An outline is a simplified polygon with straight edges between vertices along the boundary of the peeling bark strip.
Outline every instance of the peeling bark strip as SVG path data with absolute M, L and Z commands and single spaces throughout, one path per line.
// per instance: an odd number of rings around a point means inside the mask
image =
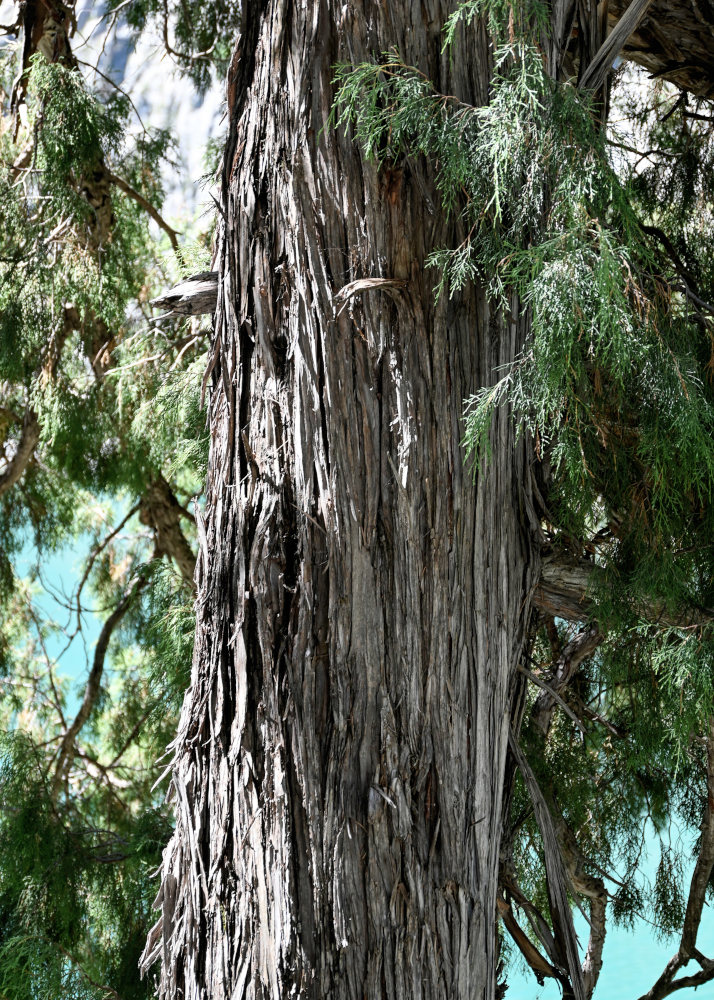
M 588 66 L 580 81 L 580 88 L 596 91 L 603 85 L 615 59 L 618 55 L 630 36 L 640 24 L 654 0 L 632 0 L 624 12 Z
M 429 251 L 460 242 L 455 222 L 424 211 L 425 197 L 438 201 L 432 168 L 420 160 L 383 175 L 366 163 L 351 139 L 327 130 L 335 62 L 355 63 L 394 46 L 444 92 L 478 105 L 489 99 L 490 41 L 480 28 L 443 54 L 441 29 L 452 3 L 257 0 L 242 7 L 242 30 L 228 79 L 229 137 L 224 161 L 219 288 L 209 410 L 212 437 L 205 524 L 199 519 L 197 630 L 192 679 L 176 739 L 172 791 L 178 825 L 163 860 L 159 921 L 146 945 L 144 968 L 161 959 L 160 997 L 166 1000 L 283 1000 L 287 997 L 422 1000 L 494 1000 L 496 899 L 510 681 L 521 653 L 538 564 L 530 511 L 528 453 L 506 413 L 497 413 L 491 433 L 492 461 L 476 487 L 461 459 L 461 401 L 519 355 L 526 333 L 525 322 L 493 313 L 480 287 L 434 303 L 433 276 L 423 268 Z M 379 277 L 391 282 L 392 296 L 372 292 Z M 567 23 L 551 66 L 561 66 Z
M 191 315 L 211 314 L 215 311 L 218 293 L 218 272 L 203 272 L 185 279 L 155 299 L 151 300 L 151 304 L 168 310 L 168 314 Z
M 509 733 L 509 744 L 528 791 L 542 839 L 550 913 L 553 925 L 554 942 L 560 966 L 570 979 L 572 1000 L 586 1000 L 585 986 L 578 956 L 577 942 L 568 895 L 568 883 L 561 849 L 557 836 L 554 822 L 534 774 L 513 736 Z

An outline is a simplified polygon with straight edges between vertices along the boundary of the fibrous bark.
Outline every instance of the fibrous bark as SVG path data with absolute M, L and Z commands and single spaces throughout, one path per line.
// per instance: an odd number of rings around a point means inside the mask
M 212 437 L 205 519 L 199 518 L 198 621 L 192 680 L 176 738 L 172 787 L 178 826 L 164 857 L 159 920 L 147 943 L 143 966 L 161 959 L 159 996 L 176 1000 L 304 997 L 493 1000 L 496 968 L 496 899 L 510 682 L 521 654 L 538 566 L 528 449 L 506 412 L 496 414 L 491 433 L 491 461 L 474 484 L 460 450 L 462 401 L 518 355 L 528 330 L 516 301 L 505 314 L 493 310 L 480 287 L 434 302 L 434 276 L 423 267 L 430 250 L 459 243 L 458 223 L 440 212 L 432 165 L 407 159 L 376 170 L 350 140 L 327 129 L 335 62 L 354 63 L 394 46 L 444 92 L 476 105 L 488 101 L 492 51 L 483 25 L 445 54 L 441 30 L 452 4 L 265 0 L 245 6 L 228 83 L 229 134 L 223 169 L 223 225 L 218 251 L 219 280 L 209 410 Z M 558 76 L 575 9 L 571 1 L 554 4 L 549 70 Z M 579 976 L 576 955 L 561 960 Z

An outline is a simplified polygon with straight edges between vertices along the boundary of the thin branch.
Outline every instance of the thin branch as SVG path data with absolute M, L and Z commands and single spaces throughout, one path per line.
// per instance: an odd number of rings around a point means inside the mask
M 140 508 L 140 501 L 134 505 L 111 533 L 103 539 L 101 543 L 91 553 L 76 592 L 78 624 L 81 627 L 79 619 L 81 612 L 81 594 L 91 572 L 93 566 L 97 558 L 101 553 L 119 533 L 134 514 L 138 512 Z
M 107 769 L 112 769 L 117 765 L 121 758 L 133 743 L 147 719 L 155 709 L 155 704 L 152 704 L 136 723 L 127 737 L 121 747 L 112 760 L 107 766 Z
M 178 251 L 178 242 L 177 238 L 178 232 L 169 225 L 151 203 L 125 181 L 107 168 L 107 175 L 109 180 L 129 197 L 138 203 L 157 224 L 160 228 L 166 232 L 168 236 L 174 251 Z
M 633 146 L 622 142 L 611 139 L 605 139 L 607 145 L 632 153 L 638 156 L 642 159 L 649 158 L 654 155 L 657 155 L 672 159 L 676 159 L 678 154 L 656 148 L 645 150 L 640 150 Z
M 71 962 L 75 966 L 90 985 L 104 993 L 106 997 L 111 997 L 115 1000 L 122 1000 L 121 995 L 113 987 L 100 983 L 91 976 L 77 959 L 77 958 L 59 944 L 55 942 L 51 942 L 53 946 Z
M 78 64 L 89 68 L 112 86 L 128 100 L 144 132 L 147 133 L 147 129 L 136 106 L 131 97 L 124 89 L 96 66 L 88 62 L 78 59 L 75 55 L 75 60 Z
M 181 53 L 173 49 L 169 41 L 168 32 L 168 27 L 169 17 L 167 0 L 163 1 L 163 39 L 166 52 L 180 60 L 192 62 L 202 59 L 206 59 L 210 56 L 214 49 L 216 44 L 215 40 L 209 48 L 201 52 L 193 54 Z
M 95 650 L 93 664 L 85 687 L 84 696 L 78 712 L 62 739 L 58 752 L 50 792 L 52 799 L 55 801 L 68 770 L 74 753 L 74 741 L 91 714 L 100 693 L 104 665 L 108 644 L 115 629 L 123 618 L 136 595 L 146 584 L 146 578 L 140 575 L 134 582 L 105 623 L 100 633 Z
M 558 693 L 547 683 L 534 673 L 519 663 L 517 668 L 521 673 L 550 696 L 557 703 L 576 725 L 583 735 L 587 735 L 584 725 Z
M 597 626 L 589 626 L 563 646 L 553 666 L 552 674 L 548 681 L 550 686 L 544 685 L 544 693 L 536 700 L 531 714 L 535 724 L 546 736 L 550 727 L 555 700 L 562 705 L 559 694 L 568 684 L 578 669 L 581 663 L 594 653 L 604 638 Z

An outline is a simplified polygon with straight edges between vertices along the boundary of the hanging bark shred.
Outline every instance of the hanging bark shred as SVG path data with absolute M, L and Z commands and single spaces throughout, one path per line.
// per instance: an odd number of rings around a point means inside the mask
M 574 1000 L 586 1000 L 586 993 L 578 953 L 577 941 L 568 896 L 569 885 L 554 822 L 534 774 L 515 739 L 510 734 L 509 745 L 523 777 L 534 811 L 542 839 L 548 895 L 555 942 L 558 949 L 561 969 L 568 973 Z

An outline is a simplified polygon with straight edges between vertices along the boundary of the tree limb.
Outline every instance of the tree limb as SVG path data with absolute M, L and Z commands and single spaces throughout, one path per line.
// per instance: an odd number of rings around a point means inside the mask
M 499 896 L 496 901 L 499 915 L 524 958 L 533 972 L 540 985 L 542 985 L 545 977 L 562 980 L 562 974 L 543 957 L 519 925 L 514 916 L 511 908 L 506 901 Z
M 178 249 L 177 231 L 166 222 L 160 214 L 149 201 L 126 182 L 107 168 L 107 174 L 108 180 L 121 190 L 129 197 L 136 201 L 168 236 L 174 250 Z
M 156 554 L 160 556 L 165 555 L 174 560 L 186 584 L 195 592 L 194 578 L 196 558 L 181 528 L 180 519 L 184 512 L 164 476 L 160 472 L 148 486 L 140 503 L 140 520 L 154 531 L 156 540 Z
M 34 408 L 28 404 L 23 417 L 22 428 L 15 452 L 0 476 L 0 497 L 10 489 L 19 481 L 28 465 L 40 440 L 41 430 L 38 416 Z M 54 378 L 60 359 L 63 346 L 70 333 L 79 326 L 79 316 L 75 306 L 68 305 L 64 307 L 62 327 L 50 340 L 43 358 L 36 373 L 36 378 L 41 384 L 45 384 Z
M 167 315 L 179 315 L 192 316 L 213 313 L 216 308 L 218 292 L 218 272 L 209 271 L 197 274 L 180 282 L 155 299 L 151 300 L 151 304 L 168 310 Z
M 541 678 L 521 664 L 518 664 L 518 670 L 543 691 L 545 696 L 552 701 L 553 705 L 557 703 L 576 725 L 581 732 L 585 735 L 585 729 L 581 721 L 573 711 L 562 698 L 558 692 Z
M 701 826 L 701 837 L 698 855 L 691 881 L 681 938 L 678 950 L 668 962 L 663 972 L 649 991 L 638 1000 L 660 1000 L 683 988 L 699 986 L 714 979 L 714 961 L 707 960 L 695 947 L 707 889 L 714 865 L 714 718 L 710 718 L 708 723 L 706 777 L 706 801 Z M 674 978 L 677 972 L 689 962 L 694 957 L 702 967 L 701 971 L 691 976 Z
M 123 618 L 136 595 L 146 584 L 146 579 L 141 575 L 134 582 L 105 623 L 100 633 L 95 650 L 92 668 L 87 681 L 82 702 L 74 719 L 64 734 L 58 750 L 54 773 L 50 789 L 51 799 L 56 800 L 62 784 L 66 777 L 74 752 L 74 743 L 77 736 L 89 718 L 95 705 L 100 692 L 106 654 L 110 639 L 115 629 Z
M 596 625 L 590 625 L 562 647 L 547 683 L 543 685 L 543 691 L 534 704 L 531 715 L 532 720 L 545 736 L 549 730 L 555 704 L 563 704 L 560 694 L 575 674 L 581 663 L 591 655 L 603 641 L 604 637 Z M 571 710 L 567 710 L 571 717 L 576 718 Z M 582 728 L 582 722 L 577 724 Z
M 543 613 L 572 622 L 587 622 L 592 620 L 595 610 L 591 595 L 595 583 L 603 577 L 604 569 L 587 559 L 579 559 L 566 552 L 555 550 L 543 556 L 541 575 L 532 595 L 532 603 Z M 714 620 L 714 611 L 708 608 L 689 608 L 685 613 L 673 614 L 660 604 L 644 602 L 639 610 L 643 618 L 666 626 L 681 627 L 711 624 Z

